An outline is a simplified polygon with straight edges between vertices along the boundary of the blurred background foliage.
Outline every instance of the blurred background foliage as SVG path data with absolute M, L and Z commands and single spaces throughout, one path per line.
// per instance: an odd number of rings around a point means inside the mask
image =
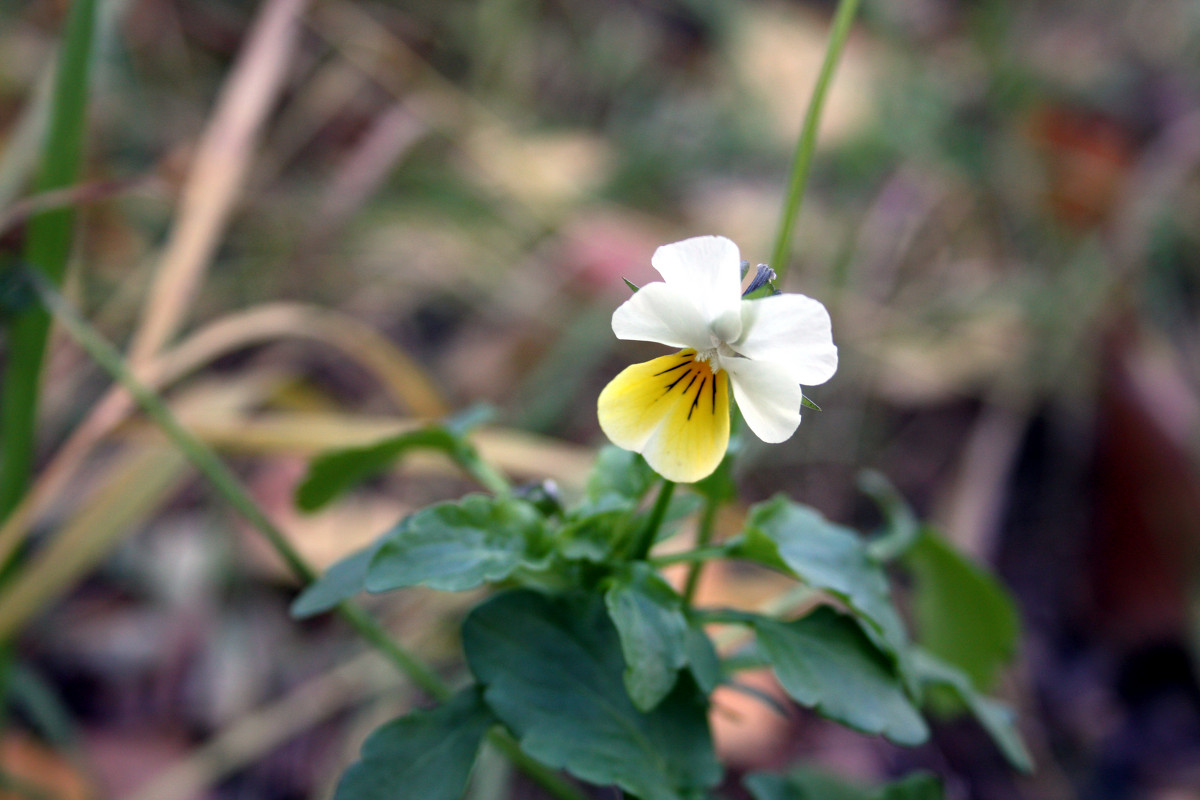
M 294 511 L 291 494 L 309 456 L 332 446 L 362 443 L 483 400 L 499 410 L 478 439 L 483 454 L 518 479 L 552 478 L 576 492 L 596 444 L 595 395 L 621 366 L 658 351 L 612 338 L 608 319 L 632 282 L 651 281 L 654 246 L 705 232 L 731 236 L 752 263 L 768 258 L 794 140 L 822 54 L 832 3 L 685 0 L 354 2 L 349 0 L 106 0 L 99 3 L 82 183 L 65 198 L 81 212 L 66 292 L 146 372 L 188 424 L 229 458 L 300 547 L 322 565 L 367 542 L 408 510 L 471 488 L 446 462 L 413 458 L 394 474 L 315 516 Z M 975 729 L 947 722 L 927 746 L 910 752 L 730 693 L 713 713 L 722 752 L 738 768 L 777 767 L 798 757 L 868 781 L 921 766 L 938 771 L 954 798 L 1200 798 L 1200 95 L 1200 7 L 1192 0 L 894 0 L 865 4 L 832 88 L 785 285 L 828 304 L 843 363 L 792 441 L 772 449 L 750 441 L 737 468 L 746 502 L 781 490 L 837 519 L 868 526 L 880 521 L 854 485 L 861 468 L 878 468 L 961 549 L 995 568 L 1017 595 L 1025 633 L 1018 666 L 1001 684 L 1018 709 L 1040 770 L 1016 779 Z M 18 634 L 11 728 L 0 742 L 4 798 L 23 783 L 62 798 L 323 798 L 369 728 L 417 699 L 333 622 L 291 623 L 285 611 L 296 587 L 170 448 L 108 391 L 108 379 L 63 338 L 51 339 L 39 430 L 26 568 L 0 590 L 0 631 Z M 18 0 L 0 5 L 0 254 L 18 254 L 30 212 L 63 199 L 30 193 L 67 0 Z M 454 674 L 458 646 L 442 621 L 470 600 L 416 591 L 379 609 L 399 636 Z M 752 605 L 778 588 L 762 573 L 711 571 L 700 597 Z M 499 798 L 508 768 L 494 757 L 480 765 L 472 796 Z M 10 518 L 0 543 L 22 541 Z

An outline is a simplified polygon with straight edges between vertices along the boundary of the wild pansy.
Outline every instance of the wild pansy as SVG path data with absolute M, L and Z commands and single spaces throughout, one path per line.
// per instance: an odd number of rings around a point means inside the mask
M 764 442 L 777 443 L 789 439 L 801 421 L 802 385 L 819 385 L 829 379 L 837 369 L 837 349 L 832 341 L 830 316 L 821 302 L 800 294 L 778 294 L 757 299 L 743 299 L 742 264 L 737 246 L 724 236 L 701 236 L 662 246 L 654 253 L 651 263 L 664 279 L 644 286 L 614 312 L 612 326 L 617 338 L 656 342 L 681 349 L 677 353 L 630 366 L 617 375 L 599 395 L 598 414 L 601 428 L 615 445 L 641 453 L 652 468 L 669 480 L 686 483 L 700 480 L 715 471 L 728 447 L 730 423 L 728 383 L 749 428 Z

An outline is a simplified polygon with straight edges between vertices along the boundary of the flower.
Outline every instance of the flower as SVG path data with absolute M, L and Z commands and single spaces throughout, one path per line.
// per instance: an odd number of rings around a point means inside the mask
M 613 313 L 612 328 L 618 339 L 650 341 L 681 349 L 677 353 L 625 368 L 599 394 L 598 415 L 601 428 L 615 445 L 641 453 L 657 472 L 673 482 L 695 482 L 714 472 L 727 450 L 730 424 L 728 383 L 749 428 L 764 442 L 779 443 L 791 437 L 801 421 L 802 386 L 825 383 L 837 369 L 837 349 L 832 341 L 830 316 L 821 302 L 800 294 L 779 294 L 758 299 L 742 299 L 741 262 L 737 245 L 723 236 L 701 236 L 659 247 L 650 262 L 665 280 L 645 285 Z

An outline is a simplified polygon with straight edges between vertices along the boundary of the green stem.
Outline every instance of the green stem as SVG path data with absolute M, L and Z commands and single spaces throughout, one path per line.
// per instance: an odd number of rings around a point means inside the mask
M 717 558 L 727 556 L 727 550 L 719 545 L 709 547 L 701 547 L 678 553 L 667 554 L 649 559 L 649 563 L 654 567 L 659 568 L 681 563 L 689 563 L 695 565 Z
M 404 674 L 429 694 L 440 702 L 449 699 L 453 693 L 449 686 L 428 667 L 393 640 L 378 622 L 368 615 L 362 607 L 350 601 L 343 601 L 335 610 L 360 636 L 384 655 Z
M 787 270 L 793 227 L 800 208 L 814 153 L 818 128 L 827 92 L 853 22 L 860 0 L 839 0 L 822 66 L 807 109 L 801 133 L 794 154 L 789 178 L 788 193 L 778 226 L 770 263 L 781 282 Z
M 757 615 L 753 613 L 727 608 L 703 608 L 694 610 L 695 617 L 705 623 L 739 625 L 753 624 Z
M 135 377 L 112 345 L 80 316 L 41 274 L 28 269 L 27 274 L 42 303 L 49 309 L 73 340 L 130 393 L 138 404 L 171 441 L 208 480 L 220 495 L 264 536 L 299 580 L 310 584 L 318 575 L 261 509 L 238 479 L 210 448 L 185 429 L 162 400 Z M 383 628 L 358 605 L 348 601 L 337 606 L 338 613 L 365 640 L 376 648 L 416 684 L 438 700 L 446 700 L 452 693 L 450 687 L 428 667 L 391 639 Z M 559 800 L 585 800 L 584 795 L 558 774 L 527 756 L 509 736 L 498 734 L 491 739 L 515 764 Z
M 475 456 L 464 462 L 464 466 L 474 480 L 494 495 L 503 496 L 511 494 L 512 486 L 505 476 L 481 458 Z
M 649 517 L 637 540 L 631 556 L 633 560 L 642 560 L 646 559 L 655 542 L 657 534 L 669 505 L 676 483 L 664 479 L 663 483 Z
M 516 766 L 537 783 L 547 792 L 558 800 L 588 800 L 587 796 L 578 788 L 559 773 L 527 755 L 506 730 L 494 729 L 489 733 L 489 741 Z
M 697 540 L 697 546 L 693 553 L 705 553 L 705 551 L 717 551 L 717 555 L 711 557 L 718 557 L 724 554 L 723 548 L 709 548 L 714 531 L 716 516 L 721 503 L 714 497 L 708 497 L 701 519 Z M 683 600 L 685 608 L 690 607 L 695 595 L 701 573 L 708 558 L 704 557 L 694 560 L 688 574 L 683 591 Z

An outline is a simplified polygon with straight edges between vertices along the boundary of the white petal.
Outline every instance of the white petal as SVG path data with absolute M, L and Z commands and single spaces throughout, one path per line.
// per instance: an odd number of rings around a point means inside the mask
M 615 311 L 612 318 L 612 328 L 618 339 L 658 342 L 673 347 L 703 349 L 711 347 L 707 321 L 696 307 L 690 296 L 667 284 L 656 282 L 645 285 Z
M 720 236 L 701 236 L 662 246 L 657 249 L 652 258 L 652 264 L 670 286 L 688 294 L 710 325 L 710 331 L 723 341 L 731 342 L 740 335 L 742 322 L 740 310 L 741 284 L 740 255 L 738 248 L 731 240 Z
M 830 315 L 822 303 L 801 294 L 781 294 L 760 299 L 742 301 L 742 337 L 732 345 L 734 350 L 752 360 L 772 362 L 785 368 L 797 383 L 810 386 L 822 384 L 834 374 L 838 365 L 837 349 L 832 340 Z
M 801 420 L 802 389 L 787 370 L 776 364 L 740 358 L 722 359 L 722 367 L 729 373 L 737 405 L 751 430 L 764 442 L 775 443 L 785 441 L 794 433 Z

